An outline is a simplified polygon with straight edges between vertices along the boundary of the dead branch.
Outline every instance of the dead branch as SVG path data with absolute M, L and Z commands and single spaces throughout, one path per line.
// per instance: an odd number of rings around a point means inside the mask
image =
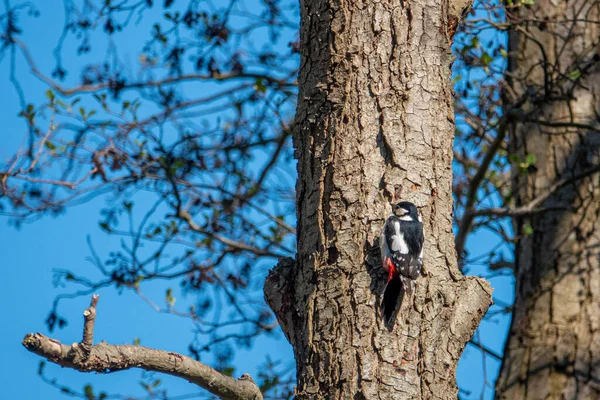
M 83 372 L 105 373 L 135 368 L 164 373 L 182 378 L 203 388 L 222 399 L 241 400 L 259 400 L 263 399 L 261 391 L 249 375 L 245 374 L 237 380 L 225 375 L 206 365 L 181 354 L 134 345 L 112 345 L 105 342 L 93 345 L 93 335 L 96 313 L 96 306 L 99 295 L 93 295 L 90 307 L 84 311 L 85 320 L 83 338 L 82 343 L 74 343 L 70 346 L 48 337 L 40 333 L 31 333 L 26 335 L 22 343 L 27 350 L 63 367 L 71 368 Z

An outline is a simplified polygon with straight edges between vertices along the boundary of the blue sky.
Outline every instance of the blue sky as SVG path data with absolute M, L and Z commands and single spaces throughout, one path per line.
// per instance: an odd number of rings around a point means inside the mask
M 90 235 L 97 250 L 104 253 L 119 247 L 119 239 L 108 236 L 97 228 L 98 210 L 106 206 L 105 200 L 99 198 L 85 204 L 70 208 L 67 213 L 55 218 L 47 217 L 17 229 L 9 225 L 6 219 L 0 220 L 0 265 L 7 274 L 0 282 L 0 342 L 4 344 L 4 356 L 12 362 L 0 363 L 0 379 L 2 398 L 59 400 L 67 397 L 35 376 L 40 359 L 23 348 L 20 343 L 26 333 L 39 331 L 49 335 L 44 321 L 57 294 L 68 292 L 65 288 L 53 286 L 53 269 L 68 269 L 85 274 L 94 274 L 94 269 L 85 259 L 90 255 L 85 237 Z M 110 288 L 101 292 L 95 338 L 113 343 L 132 343 L 137 336 L 143 345 L 187 354 L 187 347 L 193 336 L 190 320 L 156 312 L 131 292 L 120 293 Z M 53 2 L 37 0 L 33 2 L 41 10 L 40 18 L 22 18 L 21 23 L 24 30 L 23 41 L 27 43 L 40 68 L 49 73 L 54 66 L 52 51 L 61 33 L 64 10 Z M 48 377 L 56 378 L 58 382 L 79 389 L 91 383 L 95 390 L 141 396 L 146 392 L 139 383 L 143 374 L 136 370 L 107 375 L 84 374 L 48 364 L 45 371 Z M 8 80 L 9 64 L 6 57 L 0 63 L 0 118 L 3 122 L 0 132 L 0 159 L 5 160 L 21 143 L 25 126 L 17 115 L 20 110 L 16 93 Z M 258 359 L 263 361 L 265 354 L 293 363 L 291 348 L 282 334 L 255 341 L 252 350 L 238 350 L 235 357 L 236 373 L 248 372 L 256 375 Z M 479 350 L 468 346 L 459 365 L 458 382 L 461 388 L 472 393 L 465 398 L 479 398 L 483 385 L 484 364 Z M 55 331 L 52 335 L 66 343 L 79 341 L 82 333 L 82 312 L 89 304 L 89 297 L 80 297 L 61 303 L 61 314 L 69 318 L 69 325 L 64 329 Z M 479 329 L 482 342 L 501 354 L 508 318 L 504 316 L 483 324 Z M 18 62 L 18 76 L 29 101 L 42 102 L 47 86 L 30 76 L 23 62 Z M 171 395 L 203 392 L 182 380 L 159 376 Z M 512 278 L 500 277 L 492 280 L 496 297 L 509 304 L 512 299 Z M 485 252 L 493 241 L 492 234 L 481 232 L 469 238 L 468 249 L 475 254 Z M 127 59 L 136 60 L 139 43 L 130 39 L 119 42 L 119 50 Z M 145 287 L 145 295 L 162 298 L 166 284 L 157 283 Z M 485 371 L 488 381 L 495 377 L 500 364 L 489 357 L 485 361 Z M 68 57 L 64 63 L 72 67 L 84 64 L 85 57 Z M 471 273 L 485 273 L 485 269 L 473 267 Z M 66 48 L 64 54 L 75 54 L 74 48 Z M 485 398 L 491 398 L 491 389 L 485 389 Z M 74 76 L 77 68 L 70 68 Z M 94 43 L 99 48 L 106 44 Z

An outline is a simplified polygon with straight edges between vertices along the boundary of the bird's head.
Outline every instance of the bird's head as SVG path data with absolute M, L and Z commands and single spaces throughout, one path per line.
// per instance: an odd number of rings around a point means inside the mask
M 419 212 L 417 208 L 414 204 L 410 202 L 402 201 L 393 206 L 393 212 L 396 216 L 402 220 L 408 221 L 421 222 L 422 220 L 420 216 Z

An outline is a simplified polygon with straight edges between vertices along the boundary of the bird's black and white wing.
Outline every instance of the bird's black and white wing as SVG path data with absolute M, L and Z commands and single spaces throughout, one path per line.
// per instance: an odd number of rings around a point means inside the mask
M 382 261 L 382 267 L 388 272 L 387 283 L 383 294 L 382 305 L 385 324 L 392 322 L 399 302 L 401 304 L 405 292 L 410 295 L 415 290 L 416 280 L 422 271 L 423 245 L 424 240 L 422 220 L 414 204 L 407 202 L 400 202 L 394 208 L 394 214 L 386 220 L 379 239 Z
M 404 237 L 401 227 L 402 222 L 397 216 L 390 216 L 386 222 L 383 231 L 384 241 L 387 248 L 388 256 L 394 264 L 400 275 L 404 275 L 408 274 L 410 260 L 409 247 Z

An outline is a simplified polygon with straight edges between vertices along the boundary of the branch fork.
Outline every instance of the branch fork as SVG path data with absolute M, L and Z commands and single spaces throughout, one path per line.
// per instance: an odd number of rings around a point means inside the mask
M 93 335 L 96 316 L 96 308 L 99 296 L 94 294 L 89 308 L 84 311 L 84 325 L 82 341 L 68 346 L 55 339 L 50 338 L 40 333 L 31 333 L 26 335 L 22 343 L 27 350 L 63 367 L 71 368 L 83 372 L 93 372 L 104 373 L 135 368 L 164 373 L 182 378 L 203 388 L 222 399 L 231 400 L 262 400 L 263 396 L 259 388 L 249 375 L 245 373 L 239 380 L 225 375 L 212 368 L 189 357 L 176 353 L 133 345 L 112 345 L 105 342 L 93 345 Z

